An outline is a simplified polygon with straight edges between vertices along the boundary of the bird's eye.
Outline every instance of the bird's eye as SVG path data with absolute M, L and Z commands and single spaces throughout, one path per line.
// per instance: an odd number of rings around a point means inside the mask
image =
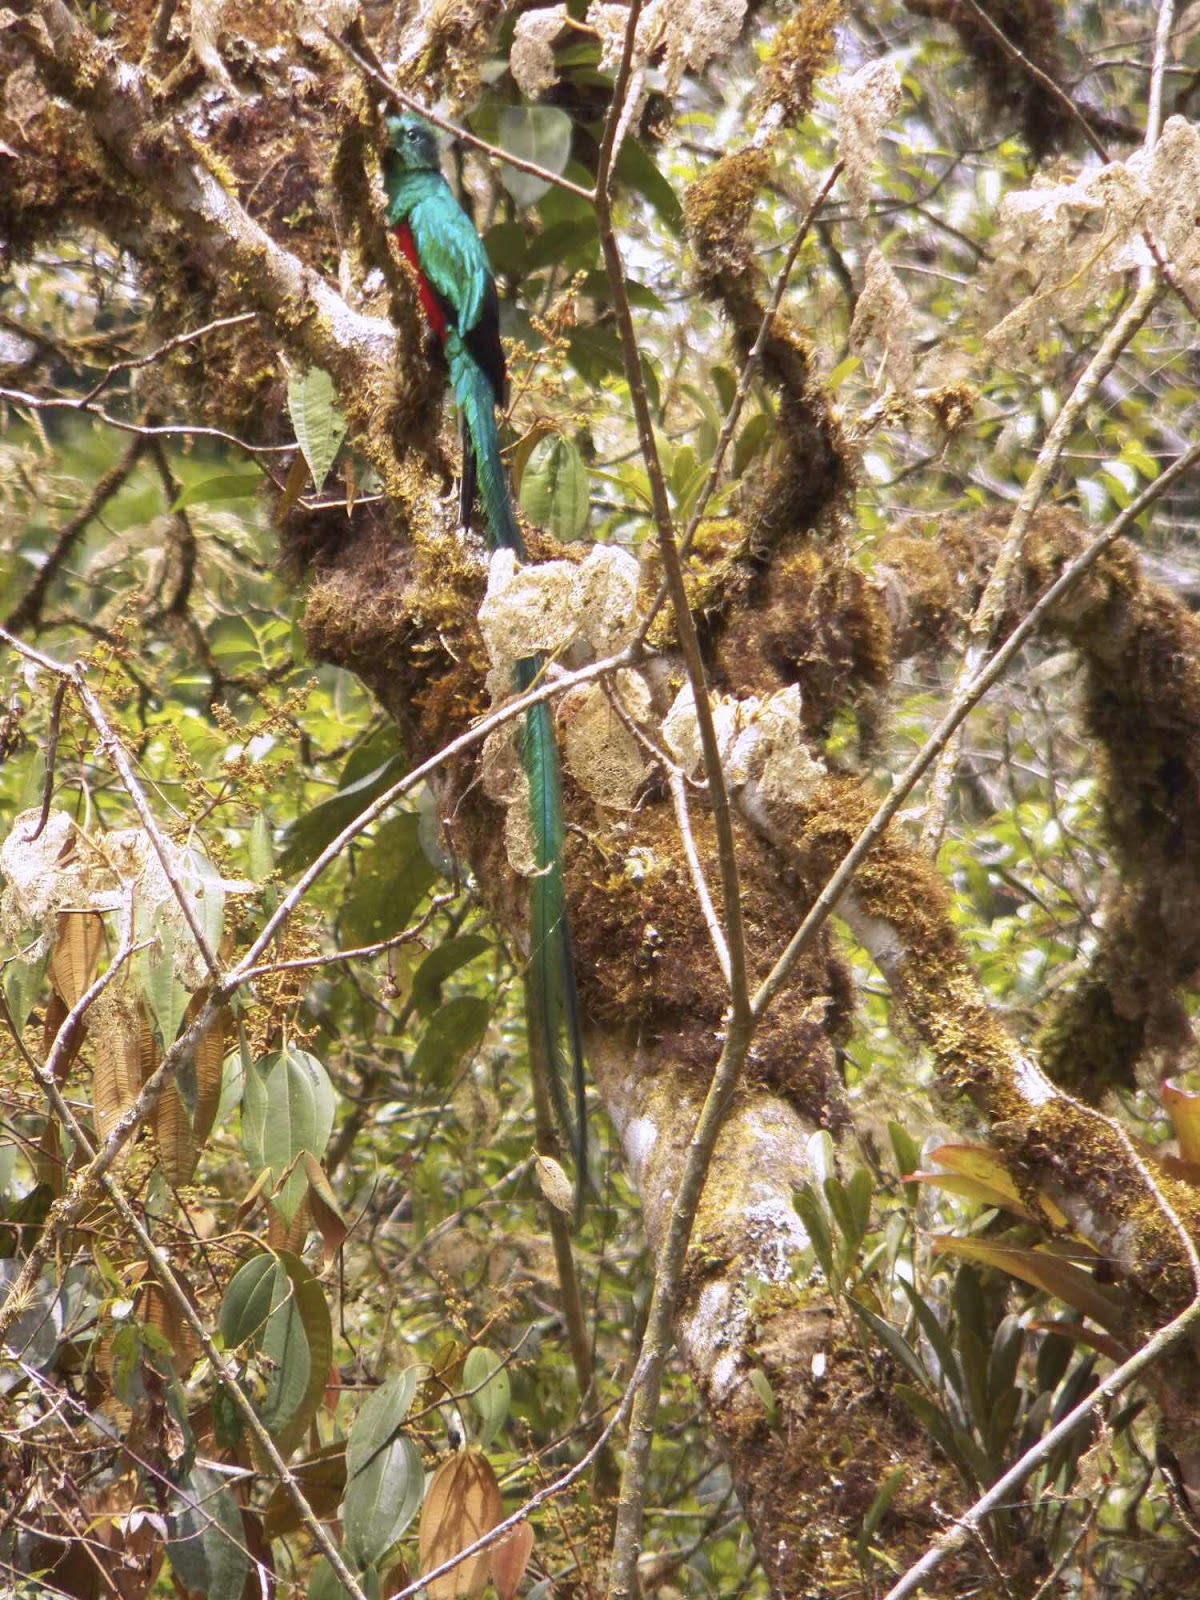
M 415 141 L 418 137 L 418 130 L 414 128 L 409 128 L 406 132 L 406 138 L 410 141 Z

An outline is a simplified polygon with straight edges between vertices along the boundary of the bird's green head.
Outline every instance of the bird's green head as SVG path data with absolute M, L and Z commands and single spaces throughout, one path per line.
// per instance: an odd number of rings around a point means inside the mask
M 406 171 L 439 170 L 440 166 L 436 135 L 430 124 L 410 112 L 385 119 L 390 146 L 400 167 Z

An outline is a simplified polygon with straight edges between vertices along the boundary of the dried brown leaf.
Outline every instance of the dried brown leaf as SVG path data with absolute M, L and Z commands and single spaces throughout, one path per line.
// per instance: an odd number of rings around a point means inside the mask
M 435 1569 L 502 1521 L 502 1504 L 492 1465 L 480 1451 L 468 1449 L 459 1452 L 445 1460 L 433 1475 L 422 1507 L 419 1534 L 420 1565 L 423 1572 Z M 491 1564 L 489 1550 L 468 1558 L 427 1586 L 428 1600 L 477 1600 L 487 1583 Z

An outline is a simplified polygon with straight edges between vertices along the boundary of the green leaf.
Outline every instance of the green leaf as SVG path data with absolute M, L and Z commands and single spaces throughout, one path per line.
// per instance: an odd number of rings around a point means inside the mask
M 288 373 L 287 402 L 297 441 L 311 472 L 315 489 L 320 492 L 346 431 L 346 420 L 336 405 L 333 381 L 327 372 L 319 368 L 311 368 L 303 372 L 293 369 Z
M 545 528 L 561 541 L 577 540 L 586 530 L 589 517 L 589 490 L 587 469 L 579 452 L 572 442 L 554 433 L 540 441 L 532 451 L 521 481 L 520 505 L 532 522 Z
M 504 107 L 499 114 L 497 125 L 497 143 L 509 154 L 534 163 L 548 171 L 561 176 L 570 157 L 574 126 L 571 116 L 557 107 L 518 105 Z M 500 167 L 501 181 L 519 207 L 529 207 L 536 203 L 551 186 L 547 181 L 502 163 Z
M 457 996 L 446 1002 L 434 1013 L 423 1033 L 411 1060 L 411 1072 L 420 1082 L 444 1087 L 453 1076 L 463 1058 L 476 1049 L 488 1025 L 491 1013 L 490 1002 L 478 996 Z
M 852 1297 L 848 1297 L 850 1306 L 867 1328 L 894 1358 L 902 1368 L 927 1390 L 933 1387 L 925 1368 L 917 1352 L 908 1344 L 899 1331 L 863 1304 Z
M 376 943 L 404 930 L 438 875 L 421 845 L 421 820 L 418 812 L 401 812 L 380 826 L 370 844 L 356 857 L 356 874 L 344 900 L 341 915 L 341 929 L 348 944 L 355 946 Z
M 247 1158 L 255 1176 L 269 1168 L 277 1181 L 289 1167 L 293 1169 L 273 1202 L 286 1226 L 291 1223 L 309 1182 L 303 1170 L 293 1166 L 304 1150 L 321 1160 L 332 1130 L 337 1097 L 323 1065 L 308 1052 L 292 1049 L 254 1061 L 243 1086 L 242 1131 Z
M 645 198 L 668 228 L 677 234 L 682 230 L 683 217 L 681 204 L 671 185 L 655 163 L 648 149 L 637 138 L 627 137 L 622 143 L 616 162 L 616 172 L 620 180 Z
M 276 1258 L 271 1252 L 264 1252 L 253 1257 L 239 1268 L 227 1286 L 218 1315 L 218 1326 L 226 1349 L 233 1350 L 254 1339 L 264 1326 L 272 1308 L 275 1275 L 280 1268 Z
M 177 979 L 175 969 L 175 954 L 176 944 L 174 924 L 163 920 L 159 925 L 155 942 L 140 951 L 135 959 L 140 987 L 164 1048 L 175 1040 L 190 998 L 189 992 Z M 190 931 L 184 935 L 191 942 Z
M 251 473 L 247 472 L 219 474 L 194 483 L 184 488 L 168 509 L 173 513 L 196 503 L 213 504 L 252 498 L 263 484 L 263 475 L 256 471 Z
M 394 1375 L 368 1394 L 361 1406 L 351 1428 L 346 1445 L 346 1469 L 349 1477 L 364 1470 L 375 1454 L 387 1447 L 397 1434 L 408 1413 L 424 1370 L 415 1364 Z
M 336 1576 L 326 1557 L 321 1556 L 313 1567 L 311 1577 L 305 1588 L 305 1600 L 350 1600 L 350 1592 Z M 369 1569 L 356 1575 L 367 1600 L 380 1600 L 381 1584 L 379 1573 L 373 1568 Z
M 827 1279 L 831 1281 L 835 1278 L 833 1255 L 832 1235 L 825 1209 L 811 1185 L 806 1184 L 794 1193 L 794 1206 L 807 1233 L 817 1259 Z
M 248 853 L 250 877 L 256 883 L 266 882 L 274 869 L 274 854 L 271 824 L 265 811 L 260 810 L 256 813 L 251 826 L 248 842 Z
M 507 1369 L 498 1355 L 482 1346 L 475 1346 L 466 1357 L 463 1370 L 463 1386 L 470 1395 L 471 1405 L 481 1419 L 481 1428 L 476 1442 L 479 1448 L 486 1449 L 495 1437 L 507 1417 L 511 1402 L 511 1383 Z
M 386 1446 L 369 1457 L 367 1464 L 349 1478 L 340 1511 L 348 1554 L 361 1569 L 372 1566 L 402 1535 L 420 1506 L 424 1494 L 425 1478 L 420 1451 L 408 1435 L 399 1435 Z
M 909 1299 L 920 1326 L 937 1358 L 941 1372 L 961 1397 L 964 1393 L 962 1376 L 956 1355 L 947 1330 L 940 1322 L 932 1306 L 924 1299 L 915 1286 L 903 1276 L 899 1280 Z
M 23 1030 L 39 993 L 48 959 L 48 951 L 37 961 L 11 959 L 4 968 L 4 998 L 14 1027 L 18 1034 Z
M 286 1455 L 300 1441 L 321 1401 L 332 1355 L 332 1329 L 328 1307 L 320 1284 L 301 1260 L 287 1251 L 257 1256 L 242 1266 L 228 1286 L 217 1320 L 227 1349 L 249 1345 L 252 1352 L 262 1357 L 266 1374 L 264 1395 L 257 1408 L 263 1423 Z
M 343 783 L 336 794 L 301 815 L 287 830 L 279 860 L 281 871 L 290 872 L 308 866 L 334 838 L 381 794 L 402 776 L 406 765 L 402 756 L 396 753 L 379 762 L 365 773 Z
M 477 933 L 456 936 L 442 941 L 422 960 L 412 979 L 411 999 L 420 1015 L 427 1016 L 441 1003 L 441 987 L 445 980 L 484 953 L 493 950 L 492 942 L 483 935 Z
M 194 1465 L 185 1480 L 171 1492 L 168 1503 L 166 1552 L 173 1572 L 187 1593 L 202 1594 L 206 1600 L 240 1600 L 250 1569 L 242 1513 L 224 1479 L 207 1467 Z
M 887 1129 L 898 1171 L 902 1177 L 916 1169 L 920 1161 L 920 1148 L 917 1142 L 901 1124 L 890 1120 L 887 1125 Z M 905 1203 L 911 1206 L 917 1202 L 919 1195 L 918 1186 L 914 1183 L 905 1183 L 904 1188 Z
M 860 1562 L 865 1563 L 869 1553 L 871 1542 L 897 1491 L 909 1473 L 908 1466 L 900 1466 L 893 1470 L 884 1481 L 863 1518 L 862 1528 L 856 1546 L 856 1551 Z

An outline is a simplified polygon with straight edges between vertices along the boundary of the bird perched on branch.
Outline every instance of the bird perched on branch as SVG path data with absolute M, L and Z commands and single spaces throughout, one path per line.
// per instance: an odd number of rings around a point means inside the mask
M 499 332 L 499 306 L 494 278 L 483 243 L 441 172 L 436 138 L 431 125 L 412 113 L 386 119 L 389 147 L 385 161 L 388 223 L 404 256 L 415 269 L 420 306 L 444 356 L 459 413 L 464 446 L 459 515 L 469 525 L 477 489 L 490 548 L 510 548 L 523 563 L 526 553 L 501 456 L 496 411 L 504 403 L 507 373 Z M 530 890 L 530 958 L 526 976 L 527 1020 L 544 1060 L 552 1104 L 575 1152 L 578 1194 L 587 1176 L 581 1026 L 562 871 L 563 820 L 561 774 L 550 708 L 544 701 L 525 713 L 521 755 L 529 784 L 535 867 Z M 533 686 L 544 663 L 534 656 L 517 663 L 516 686 L 521 692 Z M 574 1085 L 575 1122 L 568 1111 L 565 1084 L 569 1076 Z

